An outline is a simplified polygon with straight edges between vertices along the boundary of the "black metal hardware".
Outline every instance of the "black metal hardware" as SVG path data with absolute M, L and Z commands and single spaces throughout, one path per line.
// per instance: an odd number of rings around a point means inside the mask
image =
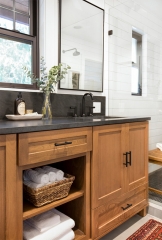
M 133 205 L 131 204 L 126 204 L 128 205 L 124 208 L 125 207 L 120 207 L 124 210 L 125 210 L 131 207 Z
M 130 167 L 131 165 L 131 151 L 125 153 L 122 155 L 126 155 L 126 163 L 123 163 L 124 166 L 125 164 L 127 168 L 129 163 Z M 128 154 L 129 156 L 129 162 L 128 159 Z
M 89 107 L 89 116 L 93 116 L 93 114 L 92 109 L 96 108 L 93 106 L 91 107 Z
M 85 93 L 82 98 L 82 116 L 85 117 L 86 116 L 85 111 L 85 98 L 86 96 L 90 96 L 92 101 L 93 101 L 93 94 L 89 92 L 90 93 Z
M 128 162 L 131 167 L 131 151 L 130 151 L 126 153 L 129 155 L 129 162 Z
M 70 109 L 74 109 L 74 113 L 73 116 L 76 117 L 77 117 L 77 107 L 75 105 L 74 107 L 70 106 Z
M 123 163 L 124 166 L 125 164 L 127 168 L 128 166 L 128 162 L 129 164 L 128 159 L 128 152 L 125 152 L 127 153 L 122 154 L 126 156 L 126 163 Z
M 55 146 L 59 146 L 64 145 L 72 144 L 72 142 L 65 141 L 64 143 L 55 143 Z
M 111 35 L 113 35 L 113 30 L 109 30 L 108 33 L 109 37 Z

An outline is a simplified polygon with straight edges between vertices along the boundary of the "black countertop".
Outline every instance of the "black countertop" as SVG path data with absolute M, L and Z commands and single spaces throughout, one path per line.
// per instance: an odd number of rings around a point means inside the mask
M 4 120 L 0 120 L 0 134 L 11 134 L 18 133 L 33 132 L 51 130 L 65 129 L 72 128 L 88 127 L 104 125 L 117 124 L 124 123 L 137 122 L 146 121 L 152 119 L 149 117 L 117 117 L 119 118 L 111 117 L 103 117 L 99 116 L 101 117 L 75 117 L 77 118 L 70 117 L 54 118 L 50 120 L 36 120 L 18 121 Z

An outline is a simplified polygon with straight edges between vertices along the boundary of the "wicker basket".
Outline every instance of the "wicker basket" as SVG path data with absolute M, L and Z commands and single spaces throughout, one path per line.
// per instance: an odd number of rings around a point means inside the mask
M 24 198 L 31 202 L 34 206 L 39 207 L 40 207 L 47 204 L 57 200 L 65 197 L 68 196 L 70 189 L 71 186 L 75 178 L 75 177 L 68 174 L 65 174 L 65 179 L 62 180 L 42 187 L 37 189 L 33 189 L 29 187 L 24 184 L 23 185 L 24 194 Z

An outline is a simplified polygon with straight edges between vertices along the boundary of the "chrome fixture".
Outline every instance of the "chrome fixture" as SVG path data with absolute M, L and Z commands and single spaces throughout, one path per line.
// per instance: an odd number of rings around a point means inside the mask
M 74 49 L 65 50 L 61 51 L 64 53 L 68 51 L 70 51 L 75 50 L 73 54 L 73 56 L 77 56 L 80 55 L 80 51 L 79 53 L 76 48 L 72 48 Z
M 85 98 L 86 96 L 90 96 L 93 102 L 93 94 L 91 93 L 85 93 L 82 98 L 82 117 L 85 117 Z

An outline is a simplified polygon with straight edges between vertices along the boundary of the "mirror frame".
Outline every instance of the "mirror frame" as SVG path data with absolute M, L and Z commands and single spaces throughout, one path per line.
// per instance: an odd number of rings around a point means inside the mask
M 62 88 L 61 87 L 61 85 L 59 80 L 58 88 L 63 90 L 69 90 L 80 91 L 84 91 L 99 92 L 103 92 L 103 82 L 104 78 L 103 80 L 104 74 L 104 24 L 105 14 L 105 10 L 97 6 L 96 5 L 85 0 L 81 0 L 93 6 L 102 10 L 103 12 L 103 40 L 102 44 L 103 42 L 102 59 L 102 90 L 100 91 L 95 90 L 95 91 L 94 90 L 78 89 Z M 62 4 L 62 0 L 58 0 L 59 4 L 59 9 L 58 13 L 59 11 L 58 24 L 58 63 L 61 63 L 61 14 Z

